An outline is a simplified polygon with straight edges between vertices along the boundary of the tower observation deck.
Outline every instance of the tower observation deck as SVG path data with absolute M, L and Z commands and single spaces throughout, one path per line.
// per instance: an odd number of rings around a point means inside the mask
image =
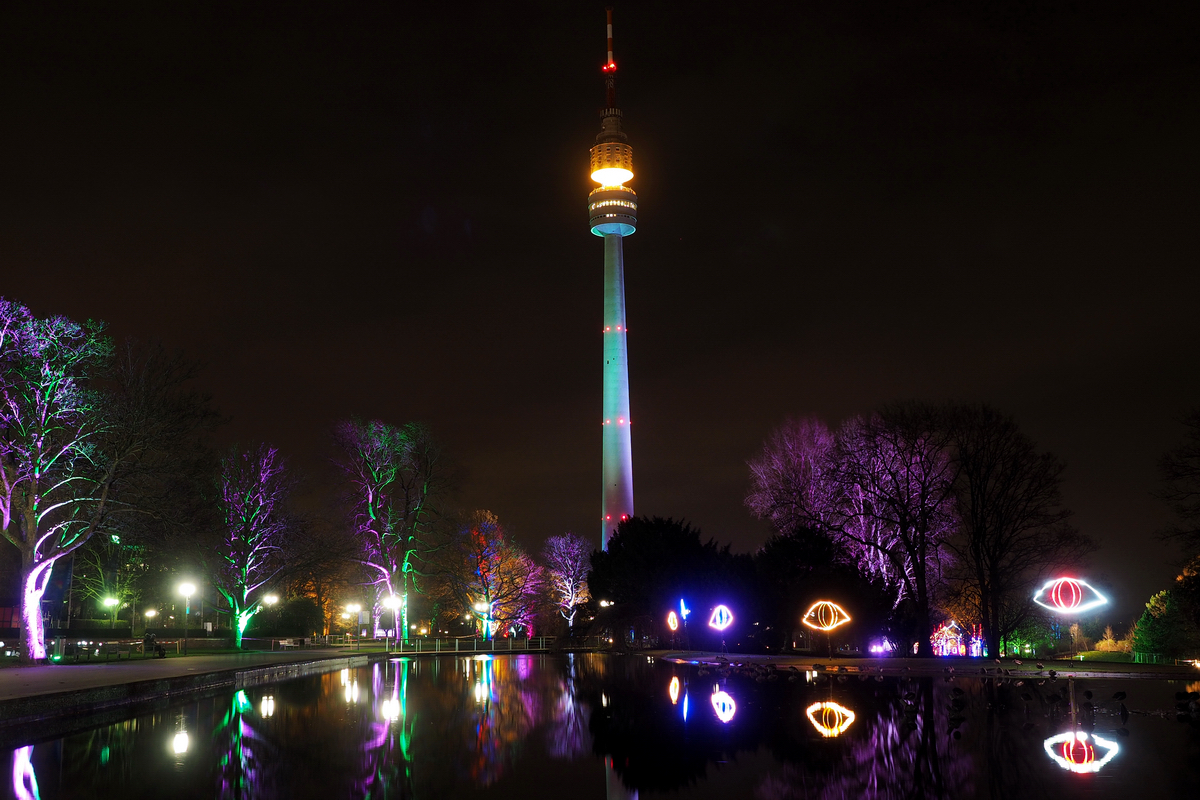
M 591 179 L 599 185 L 588 196 L 589 225 L 592 233 L 604 239 L 603 373 L 602 464 L 602 548 L 605 549 L 617 525 L 634 514 L 631 447 L 627 333 L 624 286 L 623 238 L 635 233 L 637 222 L 637 196 L 625 183 L 633 178 L 632 150 L 622 129 L 622 113 L 616 104 L 615 87 L 616 65 L 613 58 L 612 37 L 612 10 L 607 10 L 608 59 L 602 69 L 605 78 L 606 102 L 601 114 L 601 129 L 590 152 Z

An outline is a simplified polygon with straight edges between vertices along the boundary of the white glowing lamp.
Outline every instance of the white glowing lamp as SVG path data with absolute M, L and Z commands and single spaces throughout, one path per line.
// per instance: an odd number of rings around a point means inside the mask
M 624 168 L 614 167 L 606 167 L 594 171 L 591 175 L 591 179 L 602 186 L 619 186 L 632 179 L 633 175 L 632 171 Z

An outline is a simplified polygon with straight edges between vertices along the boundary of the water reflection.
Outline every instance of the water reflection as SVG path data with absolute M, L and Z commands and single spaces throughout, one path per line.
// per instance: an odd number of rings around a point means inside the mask
M 680 792 L 692 797 L 752 796 L 760 800 L 891 798 L 1067 797 L 1089 778 L 1074 773 L 1099 771 L 1112 786 L 1147 787 L 1139 796 L 1169 796 L 1145 764 L 1163 748 L 1142 738 L 1156 724 L 1160 742 L 1179 743 L 1171 765 L 1182 785 L 1200 777 L 1200 766 L 1186 754 L 1200 743 L 1200 719 L 1178 724 L 1168 702 L 1161 716 L 1140 715 L 1128 724 L 1123 691 L 1103 703 L 1079 686 L 1078 725 L 1072 723 L 1066 681 L 882 677 L 840 673 L 776 673 L 732 666 L 701 675 L 698 667 L 657 663 L 636 656 L 521 656 L 489 658 L 396 659 L 357 669 L 227 693 L 48 743 L 11 750 L 13 798 L 89 797 L 559 797 L 565 792 L 561 781 L 547 776 L 570 775 L 579 798 L 606 796 L 611 800 Z M 1118 796 L 1103 782 L 1087 784 L 1099 796 Z M 700 692 L 700 703 L 691 705 L 689 688 Z
M 16 749 L 13 753 L 12 782 L 14 795 L 19 800 L 39 800 L 38 784 L 32 763 L 33 746 L 27 746 Z
M 1098 771 L 1116 756 L 1120 748 L 1116 742 L 1102 738 L 1093 734 L 1090 738 L 1085 731 L 1073 731 L 1051 736 L 1045 740 L 1044 745 L 1047 754 L 1061 767 L 1075 773 L 1093 773 Z
M 822 701 L 811 704 L 806 710 L 806 716 L 821 735 L 830 738 L 839 736 L 846 731 L 855 720 L 855 715 L 853 711 L 834 701 Z

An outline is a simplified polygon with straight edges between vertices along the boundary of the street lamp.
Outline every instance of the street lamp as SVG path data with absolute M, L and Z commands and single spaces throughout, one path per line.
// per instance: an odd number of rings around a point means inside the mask
M 115 625 L 119 601 L 115 598 L 109 597 L 102 600 L 105 607 L 112 609 L 113 613 L 113 618 L 111 628 L 115 629 Z
M 393 616 L 393 626 L 396 630 L 396 638 L 399 639 L 400 633 L 397 613 L 402 602 L 400 598 L 395 595 L 390 595 L 383 600 L 383 605 L 392 610 Z M 388 637 L 385 633 L 385 647 L 390 653 L 390 648 L 387 641 Z
M 185 632 L 183 644 L 183 655 L 188 655 L 188 628 L 190 612 L 190 598 L 196 591 L 196 587 L 193 583 L 185 582 L 178 585 L 178 590 L 185 598 Z
M 143 612 L 144 622 L 144 633 L 147 631 L 151 620 L 158 614 L 155 608 L 148 608 Z
M 274 594 L 269 594 L 264 597 L 264 602 L 269 606 L 274 606 L 279 601 L 279 597 Z
M 492 601 L 481 601 L 474 604 L 474 609 L 478 612 L 484 615 L 484 636 L 485 640 L 492 640 L 492 629 L 493 625 L 492 618 Z

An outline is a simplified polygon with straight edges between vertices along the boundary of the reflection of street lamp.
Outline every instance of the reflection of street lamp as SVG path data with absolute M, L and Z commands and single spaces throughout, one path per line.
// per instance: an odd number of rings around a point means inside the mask
M 185 598 L 185 632 L 183 646 L 183 655 L 187 656 L 188 650 L 188 627 L 190 612 L 190 597 L 195 593 L 196 589 L 195 585 L 189 582 L 185 582 L 178 585 L 178 590 Z M 184 740 L 186 747 L 186 736 Z
M 119 601 L 115 598 L 110 597 L 104 599 L 103 603 L 105 607 L 112 609 L 113 617 L 111 628 L 115 629 L 115 625 L 118 609 Z

